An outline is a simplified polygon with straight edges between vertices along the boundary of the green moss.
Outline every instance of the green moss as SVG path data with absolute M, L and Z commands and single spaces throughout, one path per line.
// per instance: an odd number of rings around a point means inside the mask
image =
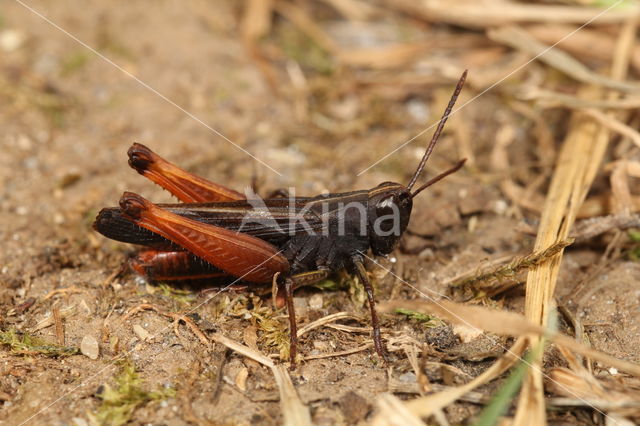
M 634 242 L 630 246 L 626 252 L 626 257 L 630 260 L 635 262 L 640 261 L 640 230 L 636 229 L 631 229 L 627 231 L 627 234 L 632 242 Z
M 85 65 L 90 61 L 91 57 L 88 51 L 84 49 L 74 51 L 69 54 L 62 60 L 61 67 L 61 75 L 64 77 L 68 76 L 85 67 Z
M 254 318 L 258 329 L 261 333 L 259 335 L 259 339 L 262 344 L 277 350 L 281 360 L 285 360 L 289 359 L 290 349 L 290 340 L 288 331 L 286 326 L 275 317 L 274 313 L 271 309 L 265 308 L 269 310 L 267 311 L 258 312 L 257 310 L 251 311 L 252 318 Z
M 628 235 L 633 242 L 640 242 L 640 230 L 636 229 L 631 229 L 628 231 Z
M 405 315 L 408 319 L 413 320 L 419 322 L 428 327 L 433 327 L 440 326 L 444 324 L 442 320 L 436 317 L 416 311 L 408 309 L 403 308 L 399 308 L 394 311 L 396 314 Z
M 92 423 L 103 425 L 121 425 L 127 423 L 136 409 L 146 403 L 153 401 L 157 401 L 175 396 L 175 390 L 170 388 L 153 391 L 147 391 L 143 389 L 141 380 L 132 363 L 128 360 L 122 363 L 122 369 L 119 375 L 115 379 L 115 386 L 105 385 L 102 392 L 97 396 L 103 401 L 97 411 L 90 416 Z
M 636 2 L 629 1 L 625 1 L 619 2 L 619 0 L 593 0 L 592 5 L 597 7 L 606 8 L 613 7 L 614 9 L 618 9 L 631 6 Z
M 163 296 L 171 299 L 179 304 L 183 305 L 187 305 L 195 300 L 195 296 L 190 291 L 186 290 L 177 289 L 165 283 L 159 283 L 158 287 L 162 295 Z
M 333 73 L 335 66 L 329 53 L 322 48 L 310 38 L 296 29 L 295 27 L 287 25 L 283 25 L 278 27 L 276 35 L 278 42 L 286 56 L 297 62 L 303 67 L 314 70 L 320 74 L 329 75 Z
M 65 347 L 47 342 L 37 337 L 24 333 L 20 333 L 13 329 L 6 331 L 0 331 L 0 344 L 8 346 L 13 354 L 28 355 L 38 354 L 50 357 L 57 357 L 73 355 L 79 352 L 78 348 L 72 347 Z
M 263 301 L 259 296 L 251 295 L 238 297 L 229 312 L 231 315 L 245 319 L 249 319 L 256 327 L 258 331 L 258 341 L 262 349 L 275 349 L 278 353 L 281 360 L 286 360 L 289 358 L 290 342 L 287 323 L 283 320 L 282 309 L 275 310 L 268 306 L 263 306 Z

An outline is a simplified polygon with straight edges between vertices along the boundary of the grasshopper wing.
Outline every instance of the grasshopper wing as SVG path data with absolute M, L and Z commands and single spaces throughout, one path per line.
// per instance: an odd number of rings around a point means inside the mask
M 207 224 L 181 216 L 163 209 L 134 193 L 125 192 L 120 200 L 121 211 L 125 217 L 134 223 L 167 239 L 225 272 L 250 282 L 261 283 L 270 283 L 275 272 L 286 273 L 289 269 L 289 263 L 272 244 L 252 236 L 213 225 Z

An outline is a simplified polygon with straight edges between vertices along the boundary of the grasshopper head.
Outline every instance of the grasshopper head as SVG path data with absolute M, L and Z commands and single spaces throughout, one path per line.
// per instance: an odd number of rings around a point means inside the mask
M 394 248 L 407 227 L 411 213 L 413 203 L 410 191 L 403 185 L 396 183 L 386 182 L 381 184 L 369 191 L 368 210 L 368 218 L 369 238 L 372 251 L 375 255 L 384 255 L 390 253 Z
M 460 169 L 464 164 L 464 159 L 448 170 L 433 178 L 413 191 L 412 190 L 425 166 L 451 112 L 466 78 L 467 73 L 465 70 L 459 81 L 446 109 L 418 166 L 407 186 L 397 183 L 385 182 L 369 191 L 368 210 L 368 231 L 372 252 L 377 255 L 389 254 L 394 248 L 407 227 L 410 218 L 413 198 L 425 189 L 450 174 Z

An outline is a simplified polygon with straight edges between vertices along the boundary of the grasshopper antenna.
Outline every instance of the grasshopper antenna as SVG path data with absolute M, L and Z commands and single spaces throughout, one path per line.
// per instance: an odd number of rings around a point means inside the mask
M 442 173 L 433 178 L 421 186 L 411 194 L 411 198 L 413 198 L 417 195 L 422 191 L 427 188 L 439 181 L 445 177 L 459 170 L 465 163 L 467 159 L 461 159 L 456 165 Z
M 409 190 L 413 187 L 417 180 L 431 154 L 435 145 L 438 140 L 446 122 L 461 91 L 467 76 L 467 70 L 465 70 L 461 76 L 458 82 L 454 92 L 442 117 L 439 122 L 425 153 L 420 162 L 416 171 L 407 186 Z M 419 190 L 425 189 L 423 188 Z

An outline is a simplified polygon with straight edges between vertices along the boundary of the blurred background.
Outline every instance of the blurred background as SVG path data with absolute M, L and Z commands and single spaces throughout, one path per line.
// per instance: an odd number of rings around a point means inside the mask
M 559 150 L 571 126 L 572 114 L 579 110 L 613 131 L 605 160 L 579 216 L 588 218 L 637 209 L 639 200 L 632 189 L 640 173 L 638 124 L 640 48 L 634 43 L 639 6 L 633 1 L 379 0 L 122 1 L 3 1 L 0 10 L 0 214 L 2 303 L 6 308 L 58 288 L 79 286 L 89 292 L 123 262 L 126 247 L 100 238 L 89 229 L 99 208 L 116 204 L 123 190 L 135 191 L 156 202 L 170 202 L 173 198 L 128 168 L 126 152 L 133 141 L 145 144 L 167 159 L 206 178 L 240 191 L 256 180 L 262 193 L 280 187 L 295 187 L 298 196 L 372 187 L 383 181 L 408 182 L 463 70 L 469 70 L 468 81 L 423 176 L 423 181 L 467 157 L 466 167 L 416 200 L 406 246 L 421 255 L 407 256 L 404 275 L 420 282 L 419 286 L 436 285 L 436 276 L 452 277 L 480 262 L 529 250 Z M 3 391 L 9 399 L 25 394 L 22 378 L 5 378 Z M 566 276 L 593 263 L 600 253 L 584 249 Z M 604 349 L 624 354 L 635 342 L 625 339 Z M 14 404 L 12 415 L 25 417 L 33 408 Z M 70 325 L 69 340 L 81 338 L 81 325 Z M 383 385 L 363 395 L 370 402 Z M 228 407 L 227 412 L 242 418 L 246 415 Z M 382 384 L 382 371 L 371 373 Z M 77 402 L 81 413 L 90 403 Z M 610 121 L 605 111 L 617 112 Z

